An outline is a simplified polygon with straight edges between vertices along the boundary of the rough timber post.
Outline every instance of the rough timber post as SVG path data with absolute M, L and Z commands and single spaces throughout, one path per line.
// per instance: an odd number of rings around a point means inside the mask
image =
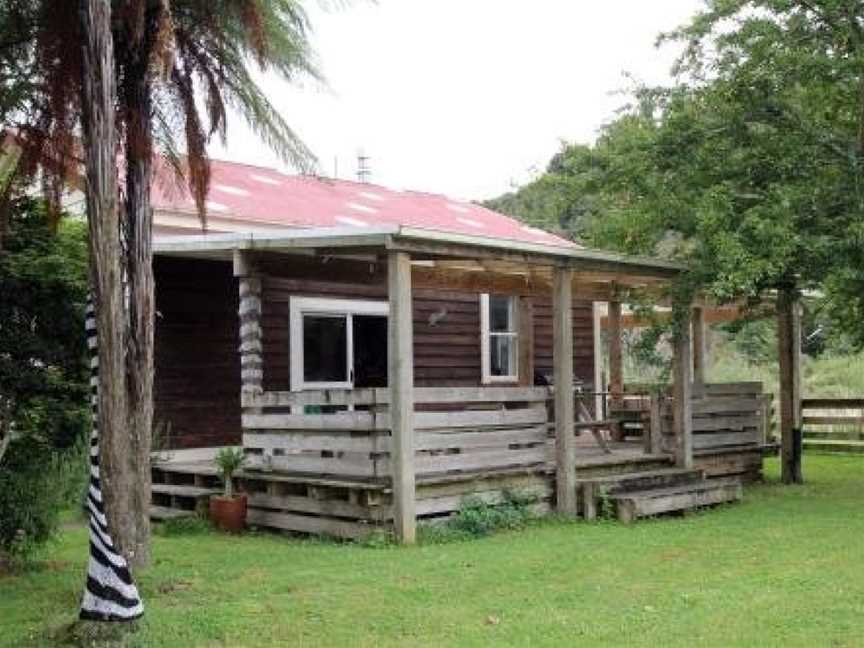
M 519 342 L 518 347 L 519 352 L 518 363 L 519 386 L 534 386 L 534 333 L 533 310 L 533 300 L 529 297 L 523 296 L 518 299 L 519 307 L 517 321 Z
M 557 508 L 560 513 L 572 515 L 576 514 L 576 491 L 573 371 L 572 268 L 555 268 L 553 286 L 553 349 L 556 447 L 556 486 Z
M 674 342 L 673 373 L 673 421 L 675 436 L 675 454 L 677 466 L 681 468 L 693 468 L 692 379 L 692 356 L 689 309 L 686 320 L 680 323 L 675 335 Z
M 249 396 L 257 396 L 263 393 L 262 333 L 261 324 L 262 300 L 262 281 L 247 253 L 235 250 L 234 259 L 234 275 L 239 279 L 239 326 L 240 344 L 239 348 L 241 371 L 241 402 Z
M 707 358 L 706 339 L 706 329 L 704 309 L 700 307 L 696 307 L 692 311 L 693 351 L 693 376 L 694 388 L 699 394 L 703 393 L 706 376 L 706 362 Z
M 800 366 L 800 306 L 795 291 L 790 288 L 779 291 L 777 301 L 777 319 L 779 378 L 779 396 L 781 447 L 781 476 L 783 483 L 803 483 L 800 448 L 801 410 Z
M 413 416 L 414 412 L 413 385 L 414 378 L 411 267 L 410 257 L 407 253 L 390 252 L 388 260 L 388 292 L 389 306 L 388 329 L 388 377 L 390 393 L 390 409 L 392 444 L 391 453 L 394 527 L 397 539 L 401 544 L 413 544 L 415 540 L 416 524 L 414 444 Z
M 623 377 L 622 342 L 622 331 L 621 327 L 622 305 L 620 301 L 609 301 L 608 306 L 608 340 L 610 396 L 611 403 L 615 406 L 619 406 L 622 399 L 624 382 Z

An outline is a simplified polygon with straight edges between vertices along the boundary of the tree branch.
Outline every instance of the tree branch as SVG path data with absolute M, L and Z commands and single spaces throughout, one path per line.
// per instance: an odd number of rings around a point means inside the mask
M 0 463 L 1 465 L 4 456 L 11 442 L 12 438 L 11 432 L 7 431 L 7 433 L 0 437 Z

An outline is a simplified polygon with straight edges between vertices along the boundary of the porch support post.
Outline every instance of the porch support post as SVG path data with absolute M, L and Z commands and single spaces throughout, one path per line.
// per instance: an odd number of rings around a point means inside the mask
M 413 417 L 414 411 L 413 385 L 414 381 L 411 267 L 410 255 L 402 252 L 390 252 L 388 258 L 388 292 L 389 306 L 388 329 L 388 377 L 390 393 L 391 447 L 394 528 L 397 540 L 403 544 L 414 544 L 416 534 L 416 508 Z
M 698 390 L 698 393 L 703 394 L 707 368 L 706 363 L 707 358 L 705 313 L 703 307 L 695 307 L 692 311 L 693 353 L 693 374 L 694 390 Z
M 673 378 L 673 422 L 675 434 L 675 454 L 677 467 L 691 469 L 693 465 L 692 376 L 692 355 L 690 325 L 690 311 L 688 307 L 685 321 L 680 322 L 674 337 Z
M 262 355 L 263 351 L 261 322 L 262 302 L 262 281 L 247 253 L 235 250 L 234 259 L 234 275 L 238 278 L 239 290 L 239 349 L 241 373 L 241 403 L 248 396 L 257 396 L 263 393 L 263 366 Z
M 576 505 L 575 432 L 573 377 L 573 338 L 572 291 L 573 271 L 569 268 L 555 268 L 553 283 L 553 351 L 556 447 L 556 492 L 558 512 L 568 515 L 576 515 Z
M 518 332 L 518 370 L 520 386 L 534 386 L 534 339 L 533 300 L 527 296 L 521 296 L 518 300 L 518 314 L 517 318 Z
M 621 325 L 622 305 L 620 301 L 609 301 L 608 306 L 608 339 L 610 395 L 610 400 L 614 406 L 620 405 L 624 390 L 622 348 L 622 333 Z
M 793 289 L 783 289 L 778 292 L 777 305 L 777 332 L 778 342 L 781 450 L 781 480 L 786 484 L 803 483 L 801 463 L 801 396 L 800 373 L 800 345 L 801 336 L 800 321 L 800 306 L 797 294 Z

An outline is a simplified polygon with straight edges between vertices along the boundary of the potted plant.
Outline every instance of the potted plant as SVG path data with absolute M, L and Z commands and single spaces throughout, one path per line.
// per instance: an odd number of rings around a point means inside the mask
M 215 495 L 210 498 L 209 509 L 211 519 L 218 528 L 225 531 L 238 533 L 243 530 L 246 522 L 247 502 L 246 494 L 242 493 L 235 495 L 233 487 L 233 477 L 243 464 L 244 456 L 242 448 L 222 448 L 216 456 L 215 462 L 221 474 L 224 484 L 224 495 Z

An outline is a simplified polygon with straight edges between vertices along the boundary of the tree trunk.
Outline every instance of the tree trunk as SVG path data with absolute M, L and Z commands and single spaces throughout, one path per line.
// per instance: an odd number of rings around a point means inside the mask
M 99 339 L 98 421 L 102 487 L 109 529 L 119 550 L 132 565 L 137 564 L 135 518 L 130 515 L 137 486 L 135 479 L 137 457 L 132 453 L 126 373 L 126 332 L 123 287 L 123 252 L 121 244 L 116 155 L 115 103 L 116 99 L 115 65 L 111 27 L 111 4 L 109 0 L 81 0 L 83 58 L 82 75 L 82 127 L 86 165 L 86 196 L 88 219 L 91 281 Z
M 133 54 L 135 58 L 127 69 L 127 79 L 124 89 L 124 104 L 127 111 L 126 152 L 126 219 L 125 228 L 127 249 L 126 266 L 129 291 L 129 327 L 127 365 L 129 418 L 132 434 L 132 451 L 137 477 L 129 514 L 134 520 L 136 530 L 135 553 L 137 566 L 149 564 L 150 523 L 149 514 L 151 485 L 150 460 L 153 414 L 154 331 L 155 308 L 152 263 L 152 210 L 150 200 L 153 152 L 150 126 L 151 104 L 147 35 Z

